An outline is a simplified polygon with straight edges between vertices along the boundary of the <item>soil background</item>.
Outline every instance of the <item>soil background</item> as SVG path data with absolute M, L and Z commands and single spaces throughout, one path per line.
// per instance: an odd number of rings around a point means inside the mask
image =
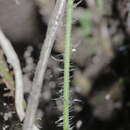
M 130 54 L 130 0 L 104 0 L 103 9 L 101 13 L 95 12 L 94 14 L 86 0 L 75 0 L 75 5 L 73 15 L 72 42 L 71 71 L 70 70 L 71 80 L 70 78 L 71 84 L 70 97 L 71 105 L 70 116 L 72 116 L 71 123 L 73 130 L 129 130 L 130 128 Z M 63 101 L 62 97 L 63 87 L 63 69 L 64 65 L 63 61 L 64 43 L 64 34 L 65 26 L 64 28 L 64 22 L 57 36 L 48 64 L 41 94 L 39 106 L 36 117 L 36 125 L 42 130 L 62 130 L 62 121 L 58 120 L 62 115 Z M 18 44 L 15 44 L 20 41 L 14 41 L 13 45 L 20 59 L 24 78 L 24 92 L 26 101 L 28 100 L 29 92 L 31 91 L 31 87 L 36 65 L 38 61 L 42 44 L 41 44 L 44 39 L 46 32 L 49 18 L 54 8 L 55 4 L 54 0 L 45 0 L 44 7 L 38 15 L 38 26 L 43 27 L 39 31 L 39 38 L 37 44 L 31 43 L 26 44 L 26 41 L 22 41 Z M 5 90 L 6 86 L 4 83 L 0 85 L 0 130 L 21 130 L 22 125 L 17 116 L 14 104 L 14 98 L 9 96 L 3 96 L 11 90 Z M 88 34 L 83 33 L 84 26 L 82 26 L 81 17 L 88 18 L 85 14 L 89 10 L 92 16 L 91 22 L 92 26 L 91 30 Z M 105 26 L 109 34 L 109 39 L 102 40 L 103 36 L 101 30 Z M 99 44 L 103 41 L 107 46 L 103 47 L 104 44 Z M 87 25 L 85 29 L 88 29 Z

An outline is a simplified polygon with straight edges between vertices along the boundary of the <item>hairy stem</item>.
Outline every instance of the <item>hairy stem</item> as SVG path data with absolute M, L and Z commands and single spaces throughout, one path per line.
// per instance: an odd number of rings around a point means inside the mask
M 68 0 L 67 3 L 67 9 L 66 24 L 65 40 L 65 45 L 64 60 L 64 110 L 63 114 L 64 118 L 63 125 L 63 130 L 68 130 L 70 129 L 69 122 L 69 96 L 70 80 L 70 61 L 71 45 L 71 38 L 72 22 L 72 16 L 73 6 L 73 2 L 72 0 Z

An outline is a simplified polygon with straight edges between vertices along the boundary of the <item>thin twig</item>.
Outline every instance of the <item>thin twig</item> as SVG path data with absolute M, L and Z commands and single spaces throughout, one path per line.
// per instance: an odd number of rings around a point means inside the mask
M 45 40 L 41 51 L 40 58 L 40 59 L 37 66 L 36 71 L 33 82 L 32 90 L 30 96 L 28 105 L 25 119 L 23 127 L 23 130 L 32 130 L 35 116 L 39 101 L 40 93 L 42 86 L 45 73 L 47 66 L 48 61 L 53 45 L 54 41 L 56 38 L 56 34 L 61 24 L 62 18 L 63 17 L 65 8 L 66 0 L 57 0 L 56 5 L 51 18 L 50 19 L 48 26 L 48 28 Z
M 8 39 L 7 39 L 1 29 L 0 32 L 0 46 L 1 46 L 3 50 L 5 55 L 6 55 L 8 63 L 11 65 L 12 65 L 13 69 L 14 69 L 15 83 L 16 88 L 15 91 L 15 100 L 16 110 L 21 121 L 22 121 L 25 115 L 23 104 L 24 101 L 23 96 L 23 84 L 22 73 L 19 60 L 17 55 L 15 51 L 12 46 L 12 45 Z

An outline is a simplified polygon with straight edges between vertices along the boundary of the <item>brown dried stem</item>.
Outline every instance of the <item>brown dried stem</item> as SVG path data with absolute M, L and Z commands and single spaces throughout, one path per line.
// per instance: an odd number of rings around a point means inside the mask
M 48 28 L 45 40 L 41 51 L 40 58 L 40 59 L 37 66 L 33 82 L 32 90 L 30 96 L 27 109 L 26 115 L 23 127 L 23 130 L 31 130 L 33 129 L 33 125 L 35 118 L 35 116 L 39 101 L 40 93 L 42 86 L 45 73 L 47 66 L 48 61 L 53 45 L 55 38 L 56 40 L 56 35 L 59 28 L 61 24 L 62 18 L 63 17 L 65 8 L 66 0 L 57 0 L 55 8 L 49 22 L 48 27 Z

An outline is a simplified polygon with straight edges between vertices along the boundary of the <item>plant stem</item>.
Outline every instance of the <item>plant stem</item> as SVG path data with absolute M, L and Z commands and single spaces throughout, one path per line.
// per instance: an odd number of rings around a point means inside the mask
M 45 72 L 47 67 L 48 61 L 53 45 L 54 42 L 56 38 L 56 36 L 62 22 L 62 20 L 64 13 L 65 8 L 66 0 L 57 0 L 55 7 L 55 8 L 49 21 L 48 26 L 46 37 L 43 45 L 42 48 L 40 55 L 40 60 L 38 62 L 38 66 L 37 64 L 35 75 L 33 81 L 32 89 L 28 103 L 28 105 L 26 115 L 23 126 L 23 129 L 21 130 L 35 130 L 33 129 L 35 118 L 35 116 L 39 102 L 40 93 L 42 88 L 43 80 L 45 76 Z
M 63 130 L 68 130 L 70 129 L 69 120 L 69 96 L 70 80 L 70 61 L 71 45 L 71 38 L 72 22 L 72 18 L 73 4 L 73 0 L 68 0 L 67 3 L 67 9 L 66 24 L 66 30 L 65 34 L 66 32 L 65 39 L 65 45 L 64 60 L 64 110 L 63 114 L 64 118 L 63 125 Z

